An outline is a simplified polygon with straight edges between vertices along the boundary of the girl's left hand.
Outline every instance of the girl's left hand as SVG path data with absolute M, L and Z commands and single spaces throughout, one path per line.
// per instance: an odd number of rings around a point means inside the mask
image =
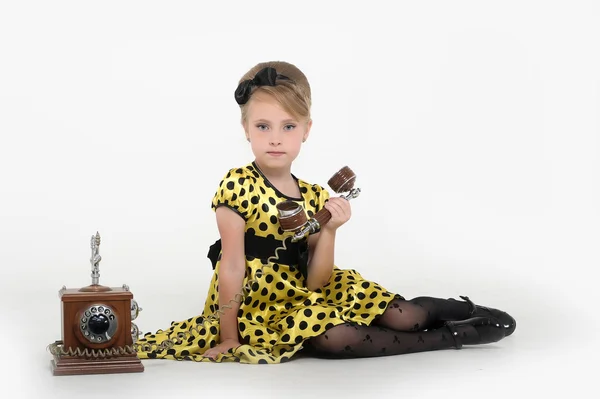
M 351 215 L 351 206 L 348 200 L 344 198 L 338 197 L 332 197 L 325 203 L 324 207 L 331 213 L 332 218 L 321 228 L 335 231 L 339 227 L 345 223 L 350 219 Z

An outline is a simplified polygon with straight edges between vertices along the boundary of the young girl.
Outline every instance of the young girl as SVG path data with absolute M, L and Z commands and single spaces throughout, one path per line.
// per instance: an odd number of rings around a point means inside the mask
M 138 357 L 202 361 L 233 361 L 245 363 L 281 363 L 300 353 L 321 357 L 372 357 L 435 350 L 496 342 L 511 334 L 515 328 L 515 320 L 505 312 L 475 305 L 465 296 L 463 301 L 424 297 L 408 300 L 374 282 L 366 280 L 356 271 L 339 269 L 334 263 L 336 231 L 351 218 L 350 202 L 340 197 L 331 197 L 326 189 L 298 178 L 290 170 L 311 129 L 311 90 L 305 75 L 295 66 L 285 62 L 267 62 L 256 65 L 241 78 L 234 96 L 241 109 L 241 121 L 255 158 L 251 163 L 230 169 L 221 181 L 212 201 L 220 237 L 210 248 L 209 254 L 214 270 L 202 315 L 173 323 L 168 329 L 145 335 L 139 342 Z M 290 232 L 284 232 L 279 225 L 276 205 L 282 201 L 292 201 L 302 206 L 309 219 L 324 207 L 331 212 L 331 219 L 314 233 L 298 242 L 292 242 Z

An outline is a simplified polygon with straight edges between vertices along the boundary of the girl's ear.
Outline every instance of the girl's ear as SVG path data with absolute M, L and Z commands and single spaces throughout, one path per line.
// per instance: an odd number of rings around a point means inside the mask
M 308 137 L 309 136 L 312 125 L 312 119 L 311 119 L 307 122 L 306 127 L 306 131 L 303 137 L 303 142 L 306 141 L 306 140 Z

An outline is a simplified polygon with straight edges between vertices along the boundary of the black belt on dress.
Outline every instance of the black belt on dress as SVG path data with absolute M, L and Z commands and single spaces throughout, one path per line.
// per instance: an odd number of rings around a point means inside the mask
M 266 261 L 271 257 L 277 255 L 279 259 L 277 263 L 293 266 L 298 268 L 305 278 L 307 277 L 308 251 L 308 243 L 306 239 L 296 242 L 291 242 L 291 237 L 286 239 L 286 249 L 283 249 L 283 241 L 272 238 L 258 236 L 246 233 L 244 241 L 245 243 L 245 255 L 251 257 L 258 258 Z M 217 261 L 220 259 L 220 254 L 222 247 L 220 238 L 215 243 L 210 246 L 207 256 L 211 261 L 213 270 L 215 269 Z M 277 248 L 281 249 L 274 253 Z

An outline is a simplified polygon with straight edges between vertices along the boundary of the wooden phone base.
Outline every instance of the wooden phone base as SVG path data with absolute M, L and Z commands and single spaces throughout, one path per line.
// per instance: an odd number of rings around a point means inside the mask
M 126 373 L 139 372 L 144 372 L 144 367 L 140 359 L 135 356 L 127 356 L 106 358 L 88 359 L 65 356 L 66 357 L 56 357 L 51 362 L 51 368 L 54 376 L 71 375 L 96 374 Z

